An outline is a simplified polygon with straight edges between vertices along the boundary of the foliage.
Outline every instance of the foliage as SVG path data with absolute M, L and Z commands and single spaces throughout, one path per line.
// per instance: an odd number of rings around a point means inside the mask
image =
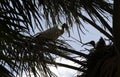
M 86 75 L 89 70 L 89 67 L 86 66 L 90 64 L 88 63 L 87 62 L 92 61 L 89 59 L 89 55 L 81 53 L 81 52 L 73 50 L 74 49 L 69 49 L 69 47 L 65 42 L 58 40 L 53 41 L 42 38 L 34 40 L 33 41 L 33 36 L 31 35 L 32 31 L 34 34 L 35 30 L 35 27 L 41 31 L 43 31 L 44 26 L 42 22 L 45 21 L 46 25 L 49 25 L 49 27 L 53 27 L 50 25 L 57 25 L 61 23 L 63 23 L 63 19 L 70 26 L 68 27 L 73 27 L 73 24 L 77 24 L 78 31 L 78 35 L 82 30 L 82 26 L 84 28 L 83 22 L 90 24 L 92 26 L 103 34 L 110 40 L 114 43 L 113 33 L 113 29 L 109 22 L 113 15 L 113 0 L 61 0 L 11 0 L 0 0 L 0 72 L 2 76 L 3 77 L 13 77 L 16 75 L 22 76 L 23 72 L 30 74 L 33 73 L 35 77 L 40 76 L 48 76 L 46 77 L 56 76 L 48 69 L 48 64 L 52 64 L 67 67 L 84 73 L 80 76 Z M 56 57 L 56 55 L 65 58 L 74 62 L 82 66 L 79 68 L 75 66 L 58 63 L 57 64 L 54 60 Z M 82 58 L 86 59 L 86 62 L 85 62 L 79 60 L 71 57 L 71 56 L 63 52 L 66 52 L 78 55 Z M 111 60 L 109 57 L 108 59 L 104 61 L 103 67 L 106 67 L 106 72 L 108 67 L 104 64 L 108 62 L 109 61 L 111 61 L 110 67 L 112 64 L 114 60 L 115 62 L 116 58 L 114 55 Z M 112 46 L 110 44 L 110 48 L 107 48 L 107 51 L 111 51 L 111 47 L 115 45 L 112 44 Z M 99 50 L 100 49 L 97 49 L 92 52 L 95 52 Z M 112 50 L 112 52 L 114 51 L 116 50 Z M 97 72 L 96 70 L 94 73 Z M 104 73 L 103 71 L 102 76 Z M 63 51 L 62 53 L 60 52 Z

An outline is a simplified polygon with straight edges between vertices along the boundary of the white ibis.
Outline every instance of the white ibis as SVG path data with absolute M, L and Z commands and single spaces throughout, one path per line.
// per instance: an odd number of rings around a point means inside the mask
M 42 38 L 51 40 L 55 40 L 64 33 L 65 28 L 67 32 L 68 31 L 69 34 L 68 25 L 65 23 L 64 23 L 61 28 L 60 30 L 58 27 L 59 26 L 55 26 L 47 30 L 40 33 L 37 33 L 34 37 L 37 39 Z

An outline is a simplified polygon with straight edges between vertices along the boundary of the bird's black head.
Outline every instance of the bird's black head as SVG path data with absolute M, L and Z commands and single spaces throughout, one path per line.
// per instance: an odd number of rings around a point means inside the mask
M 64 29 L 68 30 L 68 26 L 65 22 L 62 26 L 62 29 Z
M 97 45 L 97 47 L 101 47 L 102 45 L 102 47 L 106 46 L 106 44 L 103 38 L 101 37 L 98 42 Z
M 69 36 L 70 36 L 70 33 L 68 25 L 65 23 L 62 25 L 62 30 L 66 30 L 67 31 Z

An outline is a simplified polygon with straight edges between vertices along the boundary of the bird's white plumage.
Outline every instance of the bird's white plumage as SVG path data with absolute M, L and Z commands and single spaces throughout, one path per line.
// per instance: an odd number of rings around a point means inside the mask
M 35 38 L 40 39 L 38 38 L 43 38 L 53 40 L 55 40 L 64 33 L 64 28 L 55 26 L 47 30 L 37 34 L 36 36 L 35 34 Z M 63 24 L 62 26 L 64 26 Z

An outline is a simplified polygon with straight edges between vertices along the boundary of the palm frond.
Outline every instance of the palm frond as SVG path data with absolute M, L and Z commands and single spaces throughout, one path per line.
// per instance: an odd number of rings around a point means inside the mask
M 63 48 L 63 46 L 69 45 L 65 45 L 61 43 L 60 45 L 60 42 L 56 42 L 40 39 L 35 41 L 31 40 L 31 33 L 35 31 L 34 27 L 36 26 L 39 30 L 43 30 L 43 24 L 42 22 L 44 18 L 46 24 L 50 26 L 51 26 L 51 23 L 56 25 L 63 21 L 62 18 L 63 17 L 66 23 L 67 22 L 72 28 L 73 23 L 82 24 L 80 20 L 81 19 L 84 21 L 89 23 L 105 35 L 112 40 L 113 39 L 112 35 L 111 35 L 100 27 L 100 26 L 93 22 L 94 20 L 99 19 L 100 21 L 103 25 L 105 27 L 112 33 L 111 28 L 107 21 L 106 22 L 104 18 L 103 20 L 101 14 L 105 13 L 103 16 L 107 13 L 112 15 L 113 11 L 113 5 L 105 0 L 98 0 L 100 1 L 92 0 L 43 0 L 37 0 L 39 1 L 31 0 L 3 0 L 1 1 L 0 2 L 0 64 L 1 62 L 0 68 L 6 71 L 7 72 L 1 72 L 1 75 L 7 77 L 11 76 L 12 77 L 14 73 L 18 75 L 22 75 L 24 71 L 25 72 L 30 74 L 28 75 L 31 75 L 31 71 L 35 76 L 41 76 L 41 75 L 49 77 L 54 76 L 48 68 L 47 65 L 46 60 L 48 60 L 54 63 L 54 59 L 53 54 L 56 55 L 63 57 L 70 60 L 83 66 L 86 66 L 86 64 L 69 56 L 64 53 L 61 53 L 61 50 L 68 51 L 71 53 L 77 54 L 86 57 L 86 55 L 78 52 L 73 52 L 73 50 Z M 88 16 L 92 19 L 87 18 L 83 15 L 83 10 Z M 61 44 L 62 44 L 62 47 L 59 47 Z M 81 29 L 80 26 L 77 28 Z M 10 71 L 9 69 L 5 68 L 10 68 Z M 66 65 L 61 65 L 64 66 Z

